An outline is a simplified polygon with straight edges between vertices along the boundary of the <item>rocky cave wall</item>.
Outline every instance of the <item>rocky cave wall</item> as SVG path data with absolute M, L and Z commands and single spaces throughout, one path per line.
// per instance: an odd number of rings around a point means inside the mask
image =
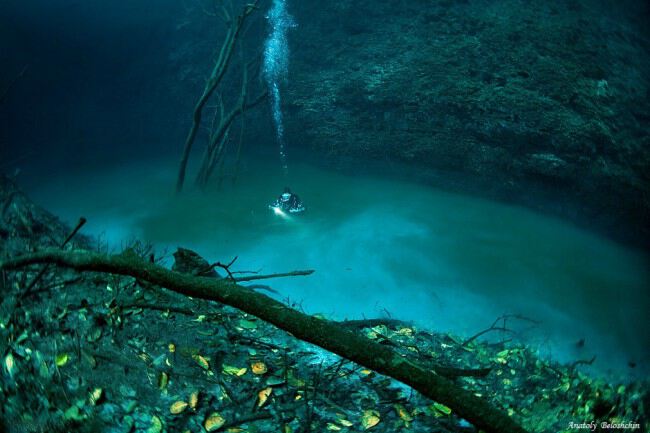
M 330 2 L 294 1 L 290 7 L 300 26 L 293 31 L 290 82 L 285 100 L 287 131 L 294 154 L 301 149 L 338 167 L 358 170 L 359 165 L 406 167 L 407 175 L 446 188 L 520 203 L 570 219 L 620 239 L 648 245 L 650 205 L 650 32 L 642 24 L 650 20 L 649 8 L 642 2 L 549 1 L 487 0 L 448 1 L 396 0 L 383 2 L 340 0 Z

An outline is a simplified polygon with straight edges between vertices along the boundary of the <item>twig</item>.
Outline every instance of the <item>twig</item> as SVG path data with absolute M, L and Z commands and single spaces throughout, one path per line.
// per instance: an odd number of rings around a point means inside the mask
M 226 265 L 219 262 L 214 263 L 210 268 L 219 267 L 225 270 L 232 281 L 237 281 L 231 272 L 229 268 L 233 265 L 238 258 L 238 256 L 235 256 L 231 261 L 231 262 Z
M 31 293 L 32 295 L 35 294 L 48 291 L 54 288 L 63 287 L 73 284 L 75 284 L 83 280 L 83 278 L 81 277 L 77 277 L 72 279 L 61 281 L 51 283 L 53 284 L 46 285 L 42 287 L 37 290 L 33 290 Z
M 518 314 L 506 314 L 501 316 L 497 317 L 491 326 L 481 331 L 465 340 L 460 346 L 465 347 L 470 343 L 478 338 L 483 335 L 493 331 L 499 331 L 511 333 L 514 333 L 514 331 L 506 327 L 506 323 L 508 319 L 512 318 L 533 323 L 534 324 L 539 324 L 540 322 L 534 320 Z M 500 326 L 496 326 L 501 321 L 504 323 Z
M 176 313 L 191 316 L 197 316 L 197 311 L 193 310 L 174 307 L 162 305 L 148 304 L 136 303 L 118 306 L 123 310 L 130 309 L 135 309 L 139 308 L 165 312 Z
M 569 368 L 572 369 L 578 366 L 579 365 L 592 365 L 593 363 L 596 359 L 596 355 L 594 355 L 591 359 L 587 360 L 579 360 L 575 361 L 571 364 L 570 364 Z
M 315 271 L 313 270 L 300 270 L 284 273 L 280 273 L 264 275 L 256 275 L 244 277 L 232 278 L 236 282 L 243 282 L 264 279 L 279 278 L 284 277 L 303 276 L 312 275 Z
M 374 319 L 346 320 L 338 323 L 341 325 L 347 327 L 358 329 L 367 328 L 365 327 L 373 328 L 377 326 L 384 325 L 390 328 L 396 328 L 400 326 L 406 327 L 413 326 L 408 322 L 396 319 L 386 318 L 376 318 Z
M 37 275 L 30 283 L 27 287 L 25 291 L 19 296 L 19 300 L 23 299 L 31 293 L 33 288 L 40 280 L 49 269 L 50 265 L 45 265 Z M 85 217 L 80 217 L 80 218 L 77 224 L 65 239 L 60 246 L 61 249 L 63 249 L 85 224 L 87 221 Z

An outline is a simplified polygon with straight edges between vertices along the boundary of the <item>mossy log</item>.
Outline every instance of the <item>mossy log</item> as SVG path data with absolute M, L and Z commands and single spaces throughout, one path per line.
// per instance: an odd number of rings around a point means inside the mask
M 172 271 L 143 259 L 129 251 L 119 255 L 107 255 L 81 250 L 67 252 L 51 249 L 26 255 L 0 262 L 0 269 L 13 270 L 34 264 L 53 264 L 81 271 L 101 272 L 129 276 L 152 283 L 191 297 L 216 301 L 236 308 L 270 323 L 290 333 L 297 338 L 306 341 L 377 372 L 393 378 L 410 386 L 424 395 L 451 408 L 454 413 L 470 422 L 478 428 L 491 433 L 521 433 L 526 432 L 514 420 L 482 398 L 475 396 L 473 392 L 462 388 L 446 378 L 395 353 L 388 347 L 379 344 L 336 322 L 325 320 L 302 313 L 265 295 L 242 286 L 230 280 L 188 275 Z

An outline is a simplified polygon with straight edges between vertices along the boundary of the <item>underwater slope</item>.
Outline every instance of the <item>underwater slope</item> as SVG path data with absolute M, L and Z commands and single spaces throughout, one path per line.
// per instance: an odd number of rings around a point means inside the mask
M 80 274 L 54 267 L 4 273 L 0 287 L 0 336 L 3 367 L 0 373 L 0 431 L 9 433 L 48 432 L 120 432 L 153 433 L 189 431 L 312 432 L 328 431 L 392 433 L 396 431 L 457 433 L 475 430 L 445 405 L 424 398 L 403 385 L 298 340 L 264 322 L 226 306 L 179 295 L 132 278 L 91 273 Z M 429 364 L 467 368 L 457 384 L 492 402 L 532 432 L 571 431 L 577 419 L 611 423 L 616 428 L 648 428 L 647 406 L 648 388 L 646 380 L 627 384 L 609 383 L 581 373 L 582 360 L 566 366 L 541 359 L 530 349 L 506 339 L 489 345 L 474 338 L 463 340 L 452 335 L 428 332 L 398 320 L 359 320 L 344 323 L 361 335 L 388 347 L 400 355 Z M 59 244 L 69 230 L 49 213 L 35 205 L 9 180 L 0 176 L 0 204 L 4 210 L 0 223 L 0 255 L 3 259 Z M 196 268 L 176 265 L 206 266 L 204 259 L 176 252 L 174 269 L 182 272 Z M 154 258 L 154 250 L 138 241 L 130 245 L 131 252 Z M 75 248 L 103 248 L 78 235 L 71 241 Z M 25 293 L 25 282 L 33 280 L 41 278 L 29 295 Z
M 513 201 L 552 212 L 628 240 L 648 242 L 650 150 L 650 39 L 641 24 L 649 9 L 641 2 L 552 1 L 548 2 L 494 1 L 402 1 L 382 2 L 341 0 L 330 2 L 294 2 L 290 7 L 300 27 L 294 31 L 290 84 L 287 89 L 287 134 L 294 146 L 312 149 L 340 166 L 354 166 L 371 161 L 402 161 L 416 176 L 445 187 Z

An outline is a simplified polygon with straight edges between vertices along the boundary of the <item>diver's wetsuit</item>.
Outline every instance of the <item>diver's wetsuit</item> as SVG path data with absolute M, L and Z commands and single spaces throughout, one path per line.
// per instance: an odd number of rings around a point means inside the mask
M 285 192 L 270 206 L 273 208 L 278 208 L 286 212 L 294 214 L 304 212 L 305 208 L 300 199 L 297 195 L 290 192 Z

